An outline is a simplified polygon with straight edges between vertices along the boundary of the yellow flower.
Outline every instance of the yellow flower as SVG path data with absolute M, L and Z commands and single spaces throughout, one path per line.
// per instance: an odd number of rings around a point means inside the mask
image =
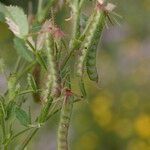
M 132 121 L 126 118 L 124 119 L 115 120 L 117 121 L 113 124 L 115 124 L 114 127 L 114 131 L 122 138 L 129 138 L 133 133 L 133 128 Z
M 112 113 L 111 109 L 112 103 L 111 98 L 108 96 L 102 95 L 104 96 L 99 96 L 94 100 L 93 101 L 91 105 L 91 108 L 94 118 L 99 125 L 105 127 L 109 125 L 111 123 L 112 119 Z
M 150 145 L 144 141 L 139 139 L 135 139 L 133 140 L 132 140 L 128 143 L 127 148 L 127 150 L 150 150 Z
M 95 150 L 98 145 L 99 147 L 100 142 L 99 144 L 99 138 L 95 133 L 91 132 L 90 132 L 86 134 L 85 134 L 82 136 L 81 137 L 77 143 L 76 142 L 75 150 L 80 150 L 78 149 L 85 150 Z
M 124 92 L 121 96 L 122 106 L 127 110 L 133 110 L 137 108 L 139 103 L 139 94 L 138 96 L 137 92 L 133 91 L 127 91 L 129 92 Z
M 150 138 L 150 116 L 146 114 L 143 114 L 139 116 L 135 121 L 135 129 L 138 135 L 143 138 Z

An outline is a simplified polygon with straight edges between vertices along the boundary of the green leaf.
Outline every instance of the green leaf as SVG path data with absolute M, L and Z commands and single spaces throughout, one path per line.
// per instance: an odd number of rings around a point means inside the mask
M 18 54 L 25 59 L 30 62 L 33 60 L 33 55 L 32 54 L 27 48 L 25 44 L 24 40 L 18 38 L 14 38 L 14 45 L 16 49 Z
M 20 38 L 24 38 L 28 35 L 29 29 L 29 27 L 27 17 L 22 9 L 16 6 L 6 6 L 1 3 L 0 4 L 0 11 L 1 15 L 0 15 L 2 19 L 0 19 L 0 20 L 5 21 L 3 20 L 3 16 L 5 17 L 6 21 L 6 22 L 8 25 L 10 29 L 16 36 Z
M 36 55 L 37 60 L 39 64 L 43 67 L 44 67 L 45 70 L 47 70 L 47 65 L 43 57 L 40 53 L 37 52 Z
M 8 11 L 11 15 L 7 16 L 11 18 L 9 19 L 11 19 L 16 23 L 19 28 L 20 34 L 19 36 L 22 37 L 27 36 L 27 35 L 29 31 L 27 16 L 25 14 L 22 9 L 16 6 L 8 6 L 10 7 L 6 7 Z
M 5 119 L 7 120 L 12 117 L 14 116 L 14 111 L 16 107 L 16 106 L 15 102 L 11 101 L 10 101 L 7 106 L 6 109 L 6 118 Z
M 1 121 L 1 116 L 4 116 L 5 118 L 6 113 L 5 112 L 5 108 L 3 100 L 2 102 L 0 98 L 0 119 Z
M 28 83 L 31 89 L 36 93 L 38 88 L 37 89 L 37 85 L 34 78 L 32 74 L 28 74 L 28 78 L 26 79 L 28 79 Z
M 17 81 L 16 76 L 16 74 L 10 74 L 9 78 L 8 79 L 8 92 L 9 90 L 13 91 L 14 90 L 16 85 L 16 79 Z
M 0 12 L 0 22 L 4 22 L 5 20 L 4 14 Z
M 16 117 L 19 121 L 21 124 L 21 125 L 26 126 L 30 124 L 30 118 L 26 112 L 22 109 L 18 107 L 16 107 L 15 111 Z

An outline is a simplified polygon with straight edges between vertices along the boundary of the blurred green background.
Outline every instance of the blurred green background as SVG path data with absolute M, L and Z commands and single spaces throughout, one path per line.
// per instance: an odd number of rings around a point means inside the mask
M 116 11 L 124 18 L 120 22 L 120 26 L 118 25 L 111 26 L 104 31 L 102 42 L 98 49 L 97 65 L 98 67 L 100 79 L 100 85 L 97 86 L 88 80 L 86 84 L 89 95 L 89 98 L 87 102 L 82 102 L 75 104 L 73 114 L 70 137 L 70 142 L 71 150 L 150 150 L 150 0 L 113 0 L 112 2 L 118 6 Z M 41 130 L 30 145 L 30 150 L 56 150 L 56 135 L 58 123 L 58 117 L 54 117 L 47 125 L 46 127 Z M 5 24 L 0 23 L 0 57 L 4 58 L 5 62 L 9 68 L 9 70 L 13 69 L 17 56 L 15 49 L 13 48 L 12 35 Z M 28 1 L 18 0 L 0 0 L 8 5 L 11 4 L 15 4 L 23 7 L 26 12 Z M 0 74 L 0 91 L 4 92 L 6 84 L 3 76 Z M 38 104 L 31 103 L 36 108 Z M 36 1 L 34 0 L 35 8 L 36 12 Z M 86 9 L 90 9 L 90 6 Z

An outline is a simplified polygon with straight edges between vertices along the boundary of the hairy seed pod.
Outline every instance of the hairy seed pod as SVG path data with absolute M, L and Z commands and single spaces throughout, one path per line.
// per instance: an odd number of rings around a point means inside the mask
M 108 14 L 109 13 L 113 10 L 116 6 L 110 3 L 105 4 L 103 0 L 99 0 L 97 6 L 97 8 L 96 8 L 98 11 L 101 10 L 101 15 L 97 21 L 97 25 L 94 32 L 93 33 L 93 37 L 90 44 L 88 48 L 87 54 L 87 58 L 86 63 L 87 71 L 89 78 L 93 81 L 99 82 L 98 81 L 98 75 L 96 65 L 96 56 L 97 50 L 96 52 L 98 45 L 99 41 L 102 34 L 103 29 L 105 25 L 106 18 L 108 18 L 110 22 L 111 21 Z
M 72 29 L 73 28 L 72 38 L 70 42 L 70 48 L 72 51 L 72 47 L 73 49 L 75 43 L 77 39 L 80 35 L 80 15 L 79 4 L 79 0 L 75 0 L 75 2 L 74 0 L 72 5 L 71 3 L 71 7 L 73 12 L 72 16 L 73 14 L 73 19 L 74 21 Z
M 97 46 L 98 41 L 101 34 L 102 28 L 105 22 L 105 20 L 106 16 L 104 11 L 102 10 L 97 10 L 96 8 L 95 12 L 96 10 L 94 17 L 93 15 L 93 19 L 92 23 L 91 23 L 88 31 L 83 42 L 83 44 L 81 48 L 81 53 L 79 57 L 77 69 L 77 75 L 81 77 L 83 76 L 83 72 L 86 59 L 87 53 L 89 57 L 90 54 L 92 55 L 95 55 L 95 53 L 90 53 L 88 54 L 89 49 L 93 49 L 94 47 L 94 50 Z M 88 65 L 90 61 L 90 64 L 95 64 L 96 60 L 96 58 L 95 56 L 92 56 L 88 58 L 94 58 L 95 60 L 94 59 L 95 62 L 93 62 L 93 60 L 90 60 L 88 63 Z M 93 68 L 89 67 L 89 69 L 88 73 L 92 72 L 92 73 L 92 75 L 94 71 L 95 72 Z M 91 74 L 91 78 L 97 81 L 98 79 L 98 77 L 92 77 L 93 75 L 92 76 Z M 88 66 L 90 66 L 89 64 Z
M 68 150 L 68 139 L 67 141 L 69 127 L 70 123 L 70 120 L 73 107 L 73 98 L 74 100 L 73 96 L 66 96 L 64 99 L 63 105 L 61 110 L 60 121 L 58 129 L 58 150 Z
M 49 34 L 47 34 L 46 43 L 46 51 L 47 55 L 48 67 L 48 82 L 46 84 L 46 90 L 44 92 L 43 97 L 44 95 L 44 100 L 48 100 L 47 99 L 50 94 L 52 97 L 57 97 L 61 94 L 60 79 L 58 71 L 57 67 L 58 68 L 56 60 L 54 54 L 53 43 L 53 39 L 51 35 Z M 51 87 L 51 93 L 49 92 L 50 90 Z
M 93 32 L 93 37 L 91 41 L 91 45 L 90 43 L 87 54 L 87 59 L 86 63 L 87 71 L 89 78 L 93 81 L 99 82 L 98 81 L 98 75 L 96 65 L 96 58 L 97 48 L 100 38 L 101 37 L 103 28 L 104 28 L 105 22 L 106 17 L 105 14 L 102 14 L 98 22 L 98 24 L 94 33 Z

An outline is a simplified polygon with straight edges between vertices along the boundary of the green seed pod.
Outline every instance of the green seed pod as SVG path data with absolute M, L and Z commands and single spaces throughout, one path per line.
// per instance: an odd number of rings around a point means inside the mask
M 106 16 L 104 11 L 100 9 L 98 11 L 96 8 L 96 12 L 93 19 L 92 23 L 91 23 L 88 31 L 83 42 L 84 43 L 81 50 L 81 54 L 79 58 L 78 64 L 77 71 L 78 76 L 82 77 L 83 75 L 84 67 L 86 59 L 87 55 L 89 59 L 87 63 L 88 73 L 89 76 L 91 80 L 98 81 L 98 77 L 95 64 L 96 64 L 96 50 L 100 36 L 101 36 L 102 30 L 105 23 Z M 95 52 L 92 51 L 94 50 Z
M 58 150 L 68 150 L 68 139 L 67 141 L 69 127 L 70 123 L 70 120 L 73 107 L 73 98 L 74 100 L 73 96 L 68 96 L 70 97 L 65 97 L 61 111 L 60 121 L 58 129 Z
M 72 7 L 73 15 L 72 13 L 74 21 L 73 25 L 72 29 L 73 28 L 72 38 L 70 42 L 70 48 L 72 51 L 72 47 L 73 49 L 75 43 L 77 39 L 80 35 L 80 13 L 79 4 L 79 0 L 74 0 L 72 4 L 71 5 L 71 9 Z
M 98 82 L 98 75 L 96 65 L 96 59 L 97 47 L 102 33 L 103 27 L 104 29 L 105 21 L 106 17 L 104 13 L 103 15 L 100 16 L 102 17 L 100 17 L 98 25 L 95 31 L 90 45 L 87 53 L 87 60 L 86 64 L 87 70 L 88 75 L 91 80 L 94 81 Z
M 46 44 L 46 49 L 48 68 L 48 78 L 47 76 L 48 80 L 47 78 L 48 82 L 46 84 L 46 89 L 43 94 L 44 98 L 42 99 L 46 100 L 47 100 L 47 99 L 49 96 L 50 95 L 53 97 L 57 97 L 61 94 L 60 81 L 59 75 L 57 69 L 58 71 L 57 66 L 57 64 L 56 59 L 54 55 L 53 46 L 54 42 L 53 41 L 52 35 L 48 34 L 47 33 Z M 51 88 L 51 93 L 49 92 L 50 90 Z
M 98 2 L 97 9 L 99 9 L 101 12 L 101 16 L 100 14 L 99 19 L 95 20 L 95 23 L 97 20 L 97 25 L 94 31 L 92 36 L 93 36 L 89 45 L 87 55 L 87 59 L 86 63 L 87 71 L 89 78 L 93 81 L 99 82 L 98 81 L 98 75 L 96 65 L 96 52 L 100 38 L 102 34 L 103 29 L 105 25 L 106 18 L 107 18 L 111 21 L 109 17 L 109 14 L 108 13 L 112 12 L 116 6 L 110 3 L 104 4 L 104 1 L 103 0 L 99 0 Z

